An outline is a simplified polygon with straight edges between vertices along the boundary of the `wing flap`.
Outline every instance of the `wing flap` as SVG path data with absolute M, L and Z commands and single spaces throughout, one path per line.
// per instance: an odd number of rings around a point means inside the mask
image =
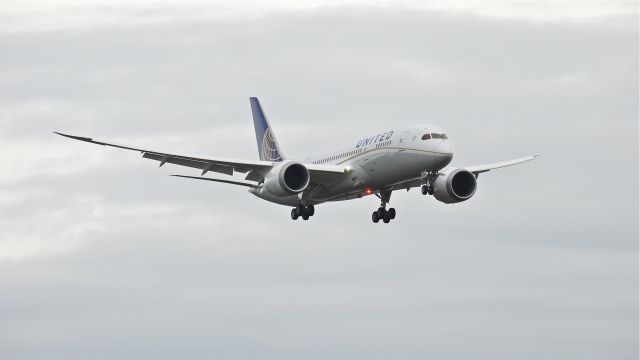
M 216 164 L 214 162 L 169 156 L 165 154 L 150 153 L 146 152 L 143 153 L 143 157 L 148 159 L 160 161 L 160 167 L 166 163 L 168 163 L 187 167 L 196 168 L 202 170 L 202 175 L 206 174 L 206 172 L 211 171 L 233 176 L 234 167 L 232 166 Z

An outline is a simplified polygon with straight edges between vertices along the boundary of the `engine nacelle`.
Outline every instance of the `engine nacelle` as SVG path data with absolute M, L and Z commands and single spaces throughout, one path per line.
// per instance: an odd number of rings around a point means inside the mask
M 273 168 L 266 176 L 264 182 L 264 189 L 268 191 L 271 194 L 279 196 L 285 196 L 298 194 L 306 189 L 310 180 L 310 174 L 308 170 L 303 164 L 292 161 L 288 161 Z
M 442 174 L 433 182 L 434 192 L 433 196 L 439 201 L 446 203 L 456 203 L 468 200 L 470 198 L 474 195 L 477 188 L 477 182 L 474 174 L 464 169 L 455 169 L 448 173 Z

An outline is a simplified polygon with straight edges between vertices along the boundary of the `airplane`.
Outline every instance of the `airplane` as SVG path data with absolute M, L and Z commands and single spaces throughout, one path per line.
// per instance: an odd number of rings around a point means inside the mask
M 440 128 L 430 125 L 390 129 L 359 138 L 354 141 L 291 157 L 285 156 L 257 98 L 251 96 L 250 101 L 259 156 L 259 160 L 242 160 L 174 154 L 98 141 L 90 138 L 53 132 L 64 137 L 100 145 L 141 152 L 143 158 L 158 161 L 160 167 L 168 163 L 202 170 L 200 176 L 176 175 L 171 176 L 237 185 L 247 187 L 250 193 L 264 200 L 291 207 L 291 220 L 307 220 L 315 214 L 315 206 L 327 202 L 350 200 L 375 195 L 381 202 L 379 208 L 372 213 L 371 218 L 374 223 L 388 223 L 396 217 L 396 208 L 387 208 L 393 191 L 420 187 L 422 195 L 431 195 L 440 202 L 449 204 L 467 201 L 476 193 L 478 175 L 492 170 L 531 161 L 537 158 L 538 154 L 513 160 L 478 166 L 460 167 L 449 166 L 454 156 L 453 143 Z M 244 181 L 204 177 L 209 171 L 231 176 L 237 173 L 246 174 Z

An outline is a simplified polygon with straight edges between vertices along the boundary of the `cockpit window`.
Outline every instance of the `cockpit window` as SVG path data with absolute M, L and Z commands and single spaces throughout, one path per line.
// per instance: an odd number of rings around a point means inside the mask
M 427 134 L 429 133 L 425 134 L 421 137 L 422 140 L 426 140 L 431 139 L 431 134 Z
M 447 139 L 449 138 L 445 135 L 447 134 L 432 133 L 431 135 L 433 139 Z

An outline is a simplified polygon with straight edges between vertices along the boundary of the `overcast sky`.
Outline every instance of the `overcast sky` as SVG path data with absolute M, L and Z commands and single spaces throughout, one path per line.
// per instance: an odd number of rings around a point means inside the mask
M 0 3 L 0 357 L 4 359 L 164 359 L 187 358 L 250 359 L 638 359 L 638 2 L 432 2 L 425 5 L 382 2 L 367 7 L 365 1 L 216 5 L 188 2 L 98 2 Z M 238 187 L 173 178 L 169 174 L 199 175 L 199 171 L 144 160 L 136 153 L 75 142 L 51 134 L 54 130 L 173 152 L 247 159 L 258 159 L 248 97 L 259 96 L 285 154 L 294 154 L 406 124 L 431 123 L 443 127 L 456 146 L 454 164 L 462 166 L 510 159 L 541 151 L 538 161 L 481 175 L 477 195 L 463 204 L 445 205 L 414 191 L 393 193 L 392 202 L 399 216 L 389 225 L 371 223 L 370 214 L 379 204 L 376 198 L 320 205 L 311 221 L 290 221 L 288 208 L 261 201 Z

